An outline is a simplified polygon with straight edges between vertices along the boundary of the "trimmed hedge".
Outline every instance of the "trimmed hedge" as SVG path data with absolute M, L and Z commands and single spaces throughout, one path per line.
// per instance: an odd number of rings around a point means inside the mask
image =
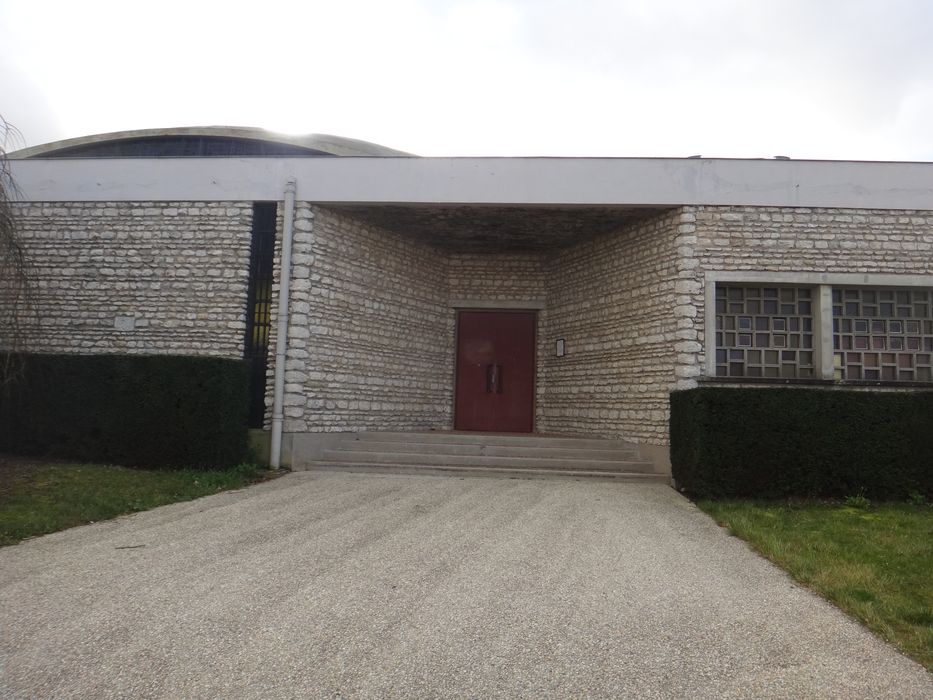
M 0 392 L 0 450 L 21 454 L 165 469 L 189 469 L 226 468 L 246 460 L 247 453 L 248 370 L 244 361 L 196 357 L 113 355 L 27 355 L 23 375 Z
M 859 391 L 810 388 L 761 388 L 703 387 L 671 394 L 671 455 L 673 475 L 680 488 L 701 497 L 842 497 L 861 493 L 873 499 L 903 499 L 914 491 L 933 497 L 933 391 Z

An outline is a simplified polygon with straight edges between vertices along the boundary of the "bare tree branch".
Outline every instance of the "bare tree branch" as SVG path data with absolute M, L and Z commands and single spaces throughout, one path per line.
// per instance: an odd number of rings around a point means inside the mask
M 32 292 L 29 265 L 19 234 L 13 204 L 20 194 L 13 179 L 7 154 L 10 144 L 22 144 L 21 133 L 0 115 L 0 388 L 17 377 L 22 367 L 22 354 L 26 346 L 25 332 L 27 316 L 32 307 Z

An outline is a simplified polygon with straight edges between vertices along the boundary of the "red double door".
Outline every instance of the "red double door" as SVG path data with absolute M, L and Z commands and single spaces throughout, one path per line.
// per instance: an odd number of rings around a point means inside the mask
M 536 316 L 534 312 L 522 311 L 460 311 L 458 316 L 455 421 L 455 429 L 497 432 L 532 432 L 534 427 L 535 343 Z

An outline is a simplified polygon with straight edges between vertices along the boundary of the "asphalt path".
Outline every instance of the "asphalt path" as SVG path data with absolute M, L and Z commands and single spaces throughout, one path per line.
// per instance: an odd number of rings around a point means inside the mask
M 0 550 L 0 697 L 45 698 L 371 698 L 446 697 L 821 698 L 933 698 L 933 677 L 734 539 L 666 485 L 585 481 L 298 473 L 256 486 L 43 537 Z

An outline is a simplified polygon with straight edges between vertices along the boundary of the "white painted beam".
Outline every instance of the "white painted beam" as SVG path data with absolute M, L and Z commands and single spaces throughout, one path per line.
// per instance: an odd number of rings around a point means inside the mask
M 774 160 L 539 158 L 399 158 L 311 157 L 295 158 L 36 159 L 11 161 L 13 175 L 26 201 L 245 201 L 278 199 L 285 181 L 298 181 L 297 200 L 327 203 L 469 204 L 524 205 L 590 205 L 636 207 L 676 206 L 685 204 L 913 209 L 933 210 L 933 163 Z

